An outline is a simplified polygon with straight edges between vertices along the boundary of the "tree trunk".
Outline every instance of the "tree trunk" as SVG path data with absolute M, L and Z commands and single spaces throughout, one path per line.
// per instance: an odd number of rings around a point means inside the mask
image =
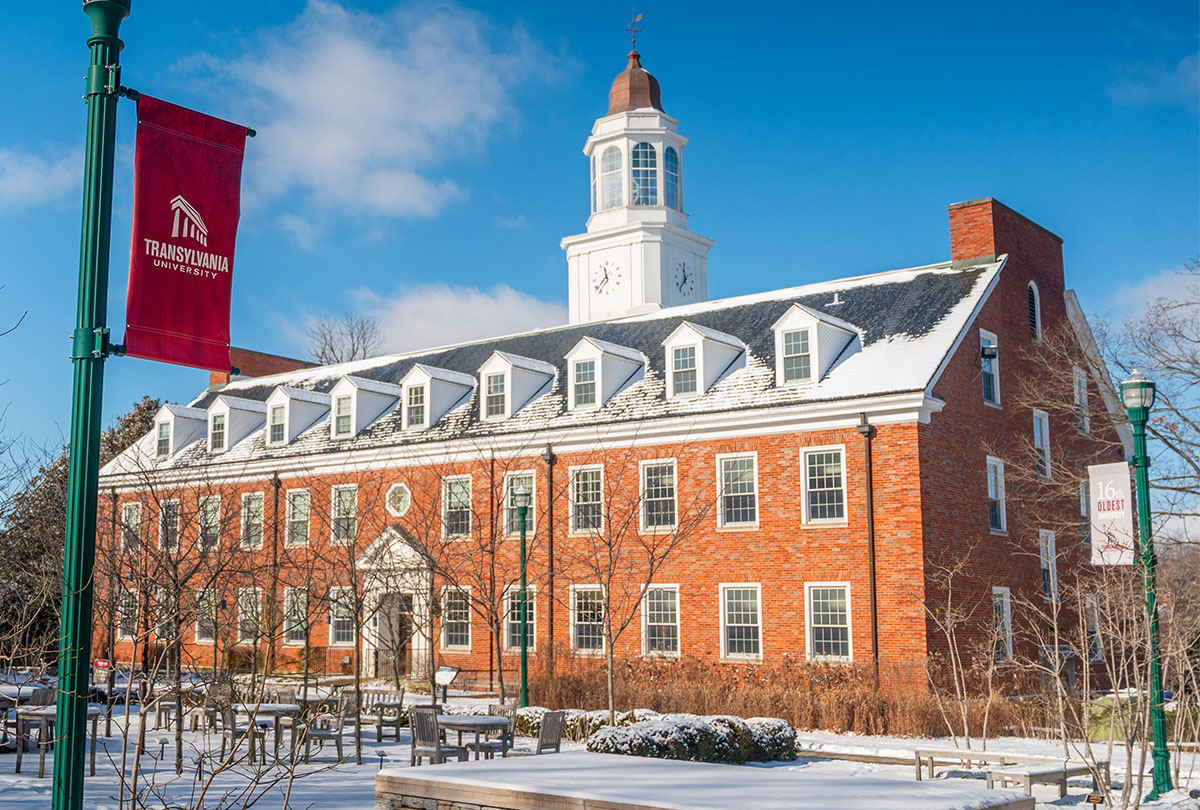
M 609 715 L 609 724 L 614 726 L 616 725 L 615 714 L 615 689 L 614 666 L 614 653 L 612 639 L 608 636 L 611 634 L 606 633 L 606 649 L 605 653 L 606 665 L 607 694 Z

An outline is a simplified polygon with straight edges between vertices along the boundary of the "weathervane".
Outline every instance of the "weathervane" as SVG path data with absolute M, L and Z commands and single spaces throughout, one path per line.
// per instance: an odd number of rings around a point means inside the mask
M 629 26 L 625 30 L 631 34 L 631 42 L 636 50 L 636 34 L 642 32 L 642 29 L 636 28 L 636 24 L 641 21 L 643 14 L 637 14 L 635 7 L 631 7 L 633 18 Z

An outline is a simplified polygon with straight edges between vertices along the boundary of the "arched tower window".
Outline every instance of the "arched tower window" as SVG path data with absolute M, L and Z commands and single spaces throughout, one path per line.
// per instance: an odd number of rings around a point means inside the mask
M 655 148 L 650 143 L 639 143 L 634 147 L 632 161 L 632 185 L 631 204 L 651 206 L 658 204 L 657 197 L 657 162 Z
M 1031 338 L 1035 341 L 1040 341 L 1042 336 L 1042 324 L 1040 308 L 1040 296 L 1035 282 L 1030 282 L 1027 288 L 1027 298 L 1029 327 Z
M 678 153 L 673 147 L 667 147 L 664 152 L 664 201 L 667 206 L 681 211 L 680 198 L 680 179 Z
M 622 205 L 622 157 L 619 149 L 615 146 L 611 146 L 602 153 L 601 160 L 601 210 L 608 210 Z
M 595 213 L 597 206 L 597 197 L 596 192 L 597 190 L 596 159 L 594 155 L 590 158 L 590 201 L 591 211 Z

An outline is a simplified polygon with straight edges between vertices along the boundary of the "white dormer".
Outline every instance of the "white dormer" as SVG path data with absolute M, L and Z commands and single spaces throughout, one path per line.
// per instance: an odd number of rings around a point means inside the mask
M 264 402 L 221 394 L 217 396 L 208 409 L 208 448 L 210 453 L 219 454 L 231 448 L 263 424 L 266 412 L 266 406 Z
M 330 434 L 334 440 L 352 438 L 396 403 L 402 395 L 402 388 L 398 385 L 352 376 L 343 376 L 330 392 L 331 409 Z
M 806 385 L 820 381 L 835 362 L 848 349 L 862 348 L 858 330 L 851 324 L 800 304 L 795 303 L 773 324 L 776 364 L 776 386 Z
M 496 420 L 509 418 L 537 396 L 549 390 L 555 376 L 555 368 L 549 363 L 500 351 L 495 351 L 479 369 L 480 401 L 480 418 L 484 420 Z
M 205 435 L 208 419 L 208 412 L 203 409 L 164 403 L 157 411 L 154 418 L 151 437 L 153 441 L 151 452 L 156 458 L 165 458 L 171 456 L 187 445 Z
M 585 336 L 566 354 L 568 387 L 567 396 L 567 410 L 592 410 L 600 408 L 618 392 L 644 374 L 646 359 L 641 352 L 615 344 Z
M 302 433 L 322 418 L 330 409 L 330 395 L 309 390 L 280 386 L 275 389 L 266 401 L 266 429 L 265 444 L 269 447 L 285 446 L 293 441 Z
M 662 343 L 665 350 L 665 366 L 668 399 L 702 396 L 722 376 L 739 362 L 744 363 L 745 345 L 735 337 L 700 325 L 684 321 Z
M 445 414 L 468 398 L 475 387 L 475 377 L 462 373 L 418 363 L 413 366 L 400 382 L 402 390 L 402 430 L 419 430 L 436 424 Z

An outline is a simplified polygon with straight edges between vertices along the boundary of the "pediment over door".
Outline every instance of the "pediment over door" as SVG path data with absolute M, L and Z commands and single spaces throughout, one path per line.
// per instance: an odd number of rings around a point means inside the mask
M 378 572 L 388 571 L 395 572 L 416 572 L 426 570 L 427 567 L 422 557 L 409 542 L 407 532 L 401 527 L 393 526 L 387 528 L 362 553 L 356 561 L 356 568 L 361 571 Z

